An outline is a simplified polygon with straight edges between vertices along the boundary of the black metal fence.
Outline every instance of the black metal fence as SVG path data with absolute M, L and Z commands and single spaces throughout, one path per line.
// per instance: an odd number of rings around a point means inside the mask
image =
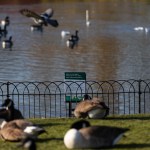
M 108 81 L 98 81 L 100 82 L 92 81 L 70 81 L 40 82 L 0 82 L 0 105 L 8 97 L 13 99 L 16 108 L 18 108 L 26 118 L 38 118 L 45 117 L 43 118 L 54 117 L 70 117 L 72 114 L 72 110 L 76 105 L 82 98 L 85 93 L 88 93 L 92 97 L 99 97 L 109 106 L 110 110 L 110 114 L 129 114 L 146 113 L 150 113 L 150 80 L 122 80 L 116 81 L 110 80 Z

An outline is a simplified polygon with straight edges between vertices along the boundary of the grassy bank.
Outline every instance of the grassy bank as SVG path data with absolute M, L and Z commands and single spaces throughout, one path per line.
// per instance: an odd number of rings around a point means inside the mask
M 109 116 L 107 119 L 103 120 L 90 120 L 91 124 L 94 125 L 105 125 L 121 127 L 129 128 L 131 130 L 127 132 L 126 131 L 125 137 L 123 137 L 120 141 L 113 149 L 116 150 L 121 150 L 121 149 L 125 150 L 129 149 L 134 150 L 132 149 L 141 150 L 146 150 L 150 149 L 150 114 L 146 114 L 148 115 L 135 115 L 115 116 Z M 40 124 L 47 130 L 48 134 L 44 134 L 40 136 L 38 141 L 37 142 L 37 150 L 66 150 L 66 149 L 63 143 L 63 137 L 65 133 L 73 122 L 77 120 L 78 119 L 72 118 L 55 118 L 53 119 L 29 119 L 32 121 L 36 123 Z M 0 150 L 15 150 L 16 148 L 16 144 L 18 143 L 5 142 L 1 140 L 0 141 Z

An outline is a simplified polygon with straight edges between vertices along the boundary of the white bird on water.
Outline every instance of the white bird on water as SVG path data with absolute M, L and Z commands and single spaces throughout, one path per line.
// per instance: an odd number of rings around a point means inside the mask
M 90 26 L 91 22 L 89 20 L 89 12 L 90 11 L 86 10 L 86 26 Z
M 70 31 L 66 31 L 65 30 L 61 31 L 61 37 L 64 38 L 68 35 L 70 35 Z
M 137 31 L 141 31 L 147 33 L 150 31 L 150 28 L 139 26 L 141 27 L 134 27 L 134 30 Z

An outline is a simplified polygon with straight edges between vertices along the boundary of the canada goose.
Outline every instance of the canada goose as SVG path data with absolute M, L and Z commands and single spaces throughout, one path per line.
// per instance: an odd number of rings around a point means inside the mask
M 115 127 L 107 126 L 91 126 L 89 122 L 85 120 L 81 120 L 76 122 L 71 126 L 71 128 L 66 133 L 64 137 L 64 142 L 65 146 L 69 149 L 84 148 L 105 148 L 114 146 L 120 139 L 125 132 L 129 130 L 130 129 L 124 128 Z
M 1 106 L 4 107 L 6 107 L 1 109 L 0 110 L 0 118 L 2 118 L 6 120 L 6 121 L 10 121 L 16 119 L 24 119 L 24 118 L 19 110 L 15 109 L 14 104 L 14 103 L 11 99 L 7 98 Z
M 8 32 L 7 29 L 7 25 L 8 27 L 10 23 L 9 16 L 6 16 L 4 20 L 1 20 L 0 28 L 0 32 L 2 36 L 6 36 Z
M 9 16 L 6 16 L 4 20 L 1 20 L 1 27 L 6 26 L 7 26 L 11 23 L 10 22 Z
M 80 31 L 76 30 L 75 33 L 75 35 L 73 35 L 73 40 L 76 41 L 77 44 L 79 40 L 78 32 Z
M 40 15 L 30 10 L 26 9 L 24 9 L 20 10 L 20 12 L 21 14 L 34 20 L 35 23 L 38 24 L 48 26 L 48 24 L 52 25 L 54 27 L 58 27 L 59 24 L 58 24 L 57 20 L 53 19 L 50 18 L 52 17 L 54 12 L 53 13 L 53 9 L 50 8 L 48 9 L 43 13 L 41 14 Z
M 36 146 L 35 139 L 29 136 L 28 136 L 24 138 L 23 138 L 19 144 L 16 146 L 21 147 L 22 147 L 28 150 L 36 150 Z
M 72 49 L 75 47 L 73 46 L 78 46 L 79 37 L 78 34 L 78 30 L 76 30 L 75 33 L 75 35 L 73 34 L 70 35 L 70 37 L 66 42 L 67 47 L 71 48 Z
M 85 117 L 97 119 L 105 118 L 109 113 L 109 109 L 104 102 L 100 101 L 100 99 L 99 99 L 95 97 L 95 99 L 94 97 L 91 101 L 91 99 L 87 99 L 83 98 L 83 101 L 79 102 L 75 108 L 74 113 L 75 117 L 80 118 L 87 118 Z
M 8 141 L 19 141 L 23 139 L 28 136 L 34 138 L 35 140 L 38 136 L 39 135 L 43 133 L 46 133 L 45 129 L 34 124 L 33 123 L 23 119 L 20 119 L 7 122 L 7 121 L 1 119 L 2 121 L 1 120 L 0 133 L 0 137 L 5 140 Z
M 10 48 L 11 49 L 13 45 L 12 38 L 12 36 L 10 36 L 9 39 L 5 40 L 2 41 L 2 48 L 5 49 Z
M 72 50 L 76 44 L 76 42 L 73 38 L 73 34 L 66 42 L 67 47 L 71 48 Z
M 1 37 L 4 36 L 2 37 L 6 37 L 6 36 L 8 32 L 5 24 L 4 27 L 1 27 L 2 25 L 0 27 L 0 33 Z

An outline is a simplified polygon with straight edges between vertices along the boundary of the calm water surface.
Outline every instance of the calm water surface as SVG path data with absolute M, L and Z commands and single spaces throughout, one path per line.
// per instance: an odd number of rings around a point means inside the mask
M 49 81 L 64 80 L 64 73 L 69 71 L 74 72 L 86 72 L 87 76 L 87 80 L 108 80 L 112 79 L 116 80 L 121 79 L 150 79 L 150 32 L 140 31 L 135 31 L 134 27 L 150 27 L 150 5 L 147 1 L 117 0 L 103 1 L 101 0 L 96 2 L 92 1 L 81 2 L 77 1 L 67 2 L 55 2 L 31 4 L 4 4 L 0 5 L 0 19 L 3 19 L 7 14 L 10 18 L 10 25 L 8 28 L 8 36 L 12 34 L 14 45 L 12 51 L 2 49 L 0 44 L 0 81 Z M 43 32 L 30 32 L 30 26 L 34 23 L 30 19 L 23 16 L 19 13 L 19 9 L 27 8 L 33 10 L 38 13 L 40 13 L 50 7 L 54 9 L 54 18 L 58 20 L 60 25 L 56 28 L 49 26 L 44 28 Z M 80 40 L 77 48 L 71 49 L 67 48 L 65 43 L 67 38 L 62 39 L 61 34 L 61 30 L 66 30 L 72 33 L 78 28 Z M 91 26 L 87 27 L 85 19 L 85 13 L 88 8 L 90 15 Z

